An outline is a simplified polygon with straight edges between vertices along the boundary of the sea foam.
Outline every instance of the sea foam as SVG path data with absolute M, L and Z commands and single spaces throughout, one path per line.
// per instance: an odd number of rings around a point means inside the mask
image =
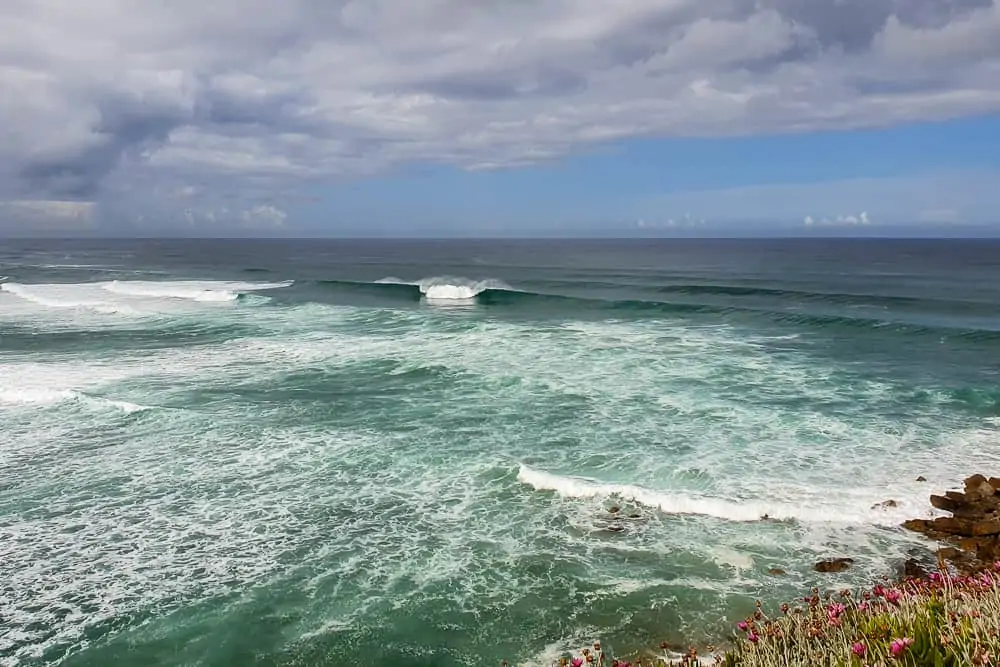
M 0 284 L 0 289 L 30 303 L 53 309 L 84 309 L 106 314 L 129 314 L 155 310 L 172 302 L 182 301 L 195 302 L 234 302 L 241 294 L 290 287 L 292 281 L 267 283 L 212 281 L 114 281 L 107 282 L 77 283 L 28 284 L 9 282 Z
M 769 499 L 741 500 L 729 500 L 686 492 L 680 493 L 648 489 L 637 485 L 605 483 L 586 478 L 560 475 L 534 469 L 521 464 L 517 477 L 518 481 L 539 491 L 551 491 L 564 498 L 586 499 L 615 497 L 634 502 L 660 511 L 666 514 L 703 516 L 738 522 L 751 522 L 766 519 L 781 521 L 793 521 L 846 524 L 897 525 L 907 518 L 907 511 L 889 511 L 861 503 L 853 508 L 820 502 L 791 504 Z M 827 496 L 818 490 L 815 501 Z
M 503 281 L 491 278 L 476 280 L 455 276 L 436 276 L 424 278 L 414 282 L 408 282 L 393 276 L 389 276 L 375 281 L 376 284 L 412 285 L 417 286 L 426 300 L 431 301 L 472 301 L 480 294 L 487 290 L 514 290 L 511 286 Z

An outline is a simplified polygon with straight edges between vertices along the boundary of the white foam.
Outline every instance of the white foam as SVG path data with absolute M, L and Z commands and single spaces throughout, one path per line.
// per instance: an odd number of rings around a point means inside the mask
M 124 281 L 117 280 L 109 282 L 37 284 L 1 283 L 0 289 L 25 301 L 51 309 L 78 310 L 83 309 L 105 314 L 131 314 L 160 311 L 174 302 L 194 302 L 205 303 L 234 301 L 242 294 L 288 287 L 292 285 L 292 281 L 265 283 L 218 281 Z
M 442 301 L 464 301 L 471 300 L 484 291 L 489 289 L 512 290 L 510 286 L 502 281 L 494 279 L 488 279 L 473 281 L 458 277 L 442 276 L 422 279 L 418 284 L 426 299 Z
M 128 414 L 152 410 L 152 406 L 142 405 L 126 401 L 91 396 L 75 391 L 63 389 L 52 389 L 32 387 L 25 388 L 0 388 L 0 404 L 27 406 L 51 406 L 67 401 L 77 401 L 83 404 L 99 409 L 109 407 L 114 408 Z
M 507 290 L 513 290 L 511 286 L 501 280 L 491 279 L 472 280 L 467 278 L 454 276 L 437 276 L 424 278 L 414 283 L 405 281 L 396 277 L 390 276 L 375 281 L 376 284 L 409 284 L 417 286 L 428 301 L 472 301 L 480 294 L 488 289 Z
M 114 303 L 96 293 L 99 284 L 44 284 L 28 285 L 17 283 L 0 283 L 0 290 L 14 295 L 26 301 L 49 308 L 70 309 L 90 309 L 107 314 L 129 312 L 127 305 Z
M 817 502 L 826 495 L 818 492 L 813 503 L 789 503 L 764 498 L 744 501 L 723 499 L 688 492 L 676 493 L 653 490 L 634 485 L 605 483 L 581 477 L 564 476 L 537 470 L 525 465 L 520 465 L 517 480 L 539 491 L 551 491 L 564 498 L 586 499 L 616 497 L 658 509 L 666 514 L 707 516 L 737 522 L 759 521 L 766 516 L 771 519 L 826 523 L 884 525 L 897 525 L 907 518 L 905 514 L 884 509 L 871 509 L 871 505 L 862 503 L 855 507 L 847 507 Z
M 0 403 L 15 405 L 52 405 L 74 397 L 74 392 L 67 390 L 53 389 L 34 387 L 15 388 L 0 388 Z
M 292 285 L 291 281 L 267 283 L 208 281 L 122 281 L 116 280 L 100 285 L 104 290 L 121 295 L 157 298 L 182 299 L 205 302 L 230 301 L 236 300 L 241 293 L 287 288 Z

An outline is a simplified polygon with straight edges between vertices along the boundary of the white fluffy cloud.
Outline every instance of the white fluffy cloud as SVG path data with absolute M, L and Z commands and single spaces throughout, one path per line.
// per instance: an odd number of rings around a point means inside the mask
M 1 200 L 143 200 L 183 211 L 198 194 L 192 185 L 244 201 L 227 208 L 238 223 L 246 210 L 270 225 L 284 223 L 274 202 L 290 183 L 372 174 L 405 164 L 427 162 L 479 169 L 531 163 L 582 150 L 597 142 L 627 137 L 713 135 L 871 126 L 1000 110 L 1000 6 L 991 0 L 527 0 L 518 2 L 439 0 L 243 0 L 148 2 L 117 0 L 7 0 L 0 10 L 0 196 Z

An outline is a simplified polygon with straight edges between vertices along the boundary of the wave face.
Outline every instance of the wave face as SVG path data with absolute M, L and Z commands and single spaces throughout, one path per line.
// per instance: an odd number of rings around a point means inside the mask
M 925 546 L 897 526 L 904 519 L 929 514 L 927 494 L 953 487 L 971 472 L 1000 467 L 1000 397 L 995 359 L 1000 359 L 1000 246 L 991 242 L 930 244 L 895 242 L 535 243 L 175 241 L 0 244 L 0 440 L 0 667 L 202 664 L 210 667 L 254 661 L 278 664 L 524 664 L 600 638 L 619 651 L 639 649 L 650 635 L 677 642 L 711 641 L 751 610 L 757 597 L 790 598 L 809 588 L 863 584 Z M 836 556 L 855 558 L 859 566 L 831 579 L 812 572 L 814 561 Z

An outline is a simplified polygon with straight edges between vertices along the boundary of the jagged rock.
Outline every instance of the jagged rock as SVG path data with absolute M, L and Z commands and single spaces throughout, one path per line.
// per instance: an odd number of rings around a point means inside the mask
M 823 573 L 838 573 L 847 570 L 854 561 L 850 558 L 837 558 L 832 560 L 820 561 L 814 565 L 814 570 Z
M 965 479 L 964 484 L 965 492 L 967 493 L 972 490 L 978 488 L 983 482 L 987 482 L 987 478 L 980 474 L 975 474 Z
M 916 479 L 917 482 L 925 482 L 928 480 L 923 476 L 918 476 Z
M 940 517 L 930 521 L 930 527 L 932 530 L 950 535 L 962 536 L 971 535 L 972 526 L 973 524 L 970 520 L 954 517 Z
M 890 499 L 877 504 L 873 505 L 871 509 L 883 509 L 894 508 L 898 506 L 898 503 L 894 500 Z
M 973 475 L 964 480 L 964 492 L 948 491 L 941 495 L 930 495 L 930 502 L 933 507 L 949 512 L 954 516 L 936 518 L 931 520 L 921 519 L 907 521 L 902 525 L 907 529 L 922 533 L 929 538 L 954 545 L 939 550 L 938 555 L 952 563 L 958 569 L 965 572 L 973 572 L 1000 559 L 1000 478 L 992 477 L 988 479 L 982 475 Z
M 934 507 L 944 511 L 953 512 L 965 506 L 964 495 L 962 500 L 958 500 L 946 496 L 932 495 L 930 497 L 930 504 Z

